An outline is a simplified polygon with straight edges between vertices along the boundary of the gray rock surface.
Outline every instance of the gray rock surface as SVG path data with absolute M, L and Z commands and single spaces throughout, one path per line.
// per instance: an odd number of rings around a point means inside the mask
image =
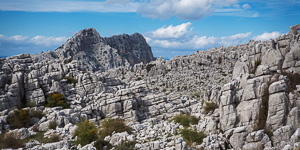
M 33 121 L 38 127 L 40 131 L 45 131 L 44 137 L 48 138 L 55 133 L 63 140 L 55 143 L 41 143 L 37 146 L 37 141 L 30 141 L 24 145 L 29 149 L 68 149 L 72 148 L 93 149 L 93 142 L 85 146 L 80 146 L 70 143 L 75 140 L 74 133 L 77 123 L 83 120 L 90 120 L 100 127 L 101 121 L 106 118 L 123 118 L 133 129 L 132 134 L 124 133 L 115 133 L 105 139 L 115 146 L 124 141 L 137 141 L 135 147 L 139 149 L 188 149 L 188 146 L 179 133 L 183 126 L 170 120 L 177 114 L 186 113 L 200 118 L 199 122 L 190 127 L 207 134 L 202 144 L 193 143 L 195 148 L 214 149 L 282 149 L 296 148 L 300 146 L 299 135 L 299 114 L 300 100 L 299 85 L 295 85 L 298 89 L 292 89 L 291 82 L 298 84 L 289 74 L 295 75 L 300 73 L 300 26 L 296 25 L 290 28 L 289 34 L 283 35 L 274 40 L 266 41 L 250 41 L 245 44 L 234 46 L 214 48 L 204 51 L 199 51 L 187 56 L 177 56 L 169 60 L 159 58 L 154 61 L 151 49 L 140 34 L 114 36 L 110 38 L 103 38 L 93 29 L 85 29 L 76 34 L 63 45 L 56 50 L 35 55 L 23 54 L 0 60 L 0 134 L 10 129 L 8 118 L 11 114 L 11 110 L 28 106 L 35 106 L 31 109 L 42 111 L 46 115 L 38 120 Z M 70 105 L 70 108 L 55 107 L 51 108 L 44 106 L 47 101 L 47 95 L 53 93 L 61 93 Z M 27 138 L 34 133 L 32 127 L 19 129 L 9 131 L 18 133 L 18 138 Z M 49 121 L 54 121 L 58 126 L 54 129 L 48 129 Z M 205 102 L 213 103 L 216 108 L 206 108 Z M 204 109 L 212 109 L 204 113 Z

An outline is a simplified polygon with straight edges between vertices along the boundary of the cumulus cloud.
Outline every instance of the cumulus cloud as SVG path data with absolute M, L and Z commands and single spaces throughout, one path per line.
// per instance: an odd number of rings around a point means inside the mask
M 254 37 L 253 40 L 260 41 L 264 41 L 277 38 L 281 35 L 280 32 L 274 31 L 275 32 L 268 33 L 266 32 L 260 35 Z
M 147 17 L 158 18 L 166 19 L 171 17 L 174 16 L 184 19 L 191 20 L 201 19 L 213 13 L 216 8 L 220 8 L 232 6 L 236 4 L 237 4 L 238 0 L 150 0 L 149 3 L 146 3 L 138 8 L 137 12 Z
M 49 50 L 53 50 L 64 43 L 67 39 L 68 38 L 64 36 L 62 37 L 53 37 L 41 36 L 37 36 L 30 38 L 26 36 L 18 35 L 11 36 L 7 36 L 0 34 L 0 46 L 1 44 L 0 51 L 0 55 L 13 55 L 22 53 L 26 53 L 28 52 L 33 54 L 38 53 L 42 51 Z
M 237 45 L 240 44 L 246 40 L 250 39 L 251 32 L 243 33 L 239 33 L 234 35 L 228 36 L 219 37 L 209 36 L 211 37 L 203 36 L 199 36 L 194 33 L 192 33 L 191 23 L 187 22 L 189 23 L 184 23 L 180 25 L 174 26 L 163 27 L 151 32 L 150 36 L 145 34 L 147 42 L 153 47 L 159 48 L 180 49 L 184 50 L 189 49 L 199 50 L 200 49 L 206 49 L 214 47 L 223 46 Z
M 182 38 L 182 37 L 187 35 L 191 33 L 192 32 L 192 28 L 189 27 L 193 24 L 189 22 L 175 26 L 171 25 L 166 27 L 166 26 L 160 28 L 156 30 L 151 32 L 149 35 L 151 38 L 161 39 L 178 38 Z

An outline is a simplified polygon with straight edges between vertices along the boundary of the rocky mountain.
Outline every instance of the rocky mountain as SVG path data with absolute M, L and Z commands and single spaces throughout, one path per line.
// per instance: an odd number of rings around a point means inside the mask
M 70 62 L 76 62 L 79 70 L 105 71 L 106 70 L 123 66 L 133 65 L 140 62 L 147 63 L 155 59 L 152 53 L 151 48 L 147 43 L 143 36 L 137 33 L 130 35 L 125 34 L 111 37 L 109 38 L 102 38 L 96 30 L 92 28 L 88 28 L 80 31 L 71 38 L 64 44 L 58 48 L 53 52 L 51 51 L 33 56 L 35 61 L 38 62 L 45 60 L 58 59 L 63 63 Z
M 40 141 L 31 140 L 22 145 L 27 149 L 95 149 L 97 142 L 91 142 L 85 146 L 75 144 L 76 138 L 73 133 L 78 128 L 78 124 L 82 120 L 88 120 L 95 123 L 99 128 L 103 128 L 103 120 L 110 118 L 121 118 L 132 128 L 132 132 L 114 132 L 103 139 L 115 147 L 126 141 L 134 141 L 135 148 L 152 150 L 157 149 L 252 149 L 274 150 L 279 149 L 298 149 L 300 145 L 300 110 L 300 24 L 290 27 L 289 33 L 269 41 L 250 41 L 245 44 L 235 46 L 215 48 L 203 51 L 199 51 L 189 56 L 176 57 L 169 60 L 157 59 L 148 63 L 144 63 L 153 59 L 152 51 L 140 34 L 114 36 L 110 38 L 101 38 L 94 29 L 82 30 L 54 52 L 47 52 L 35 55 L 24 54 L 0 59 L 0 130 L 2 134 L 14 133 L 16 139 L 29 139 L 37 134 L 43 134 L 44 139 L 56 134 L 61 140 L 57 142 L 44 143 Z M 32 117 L 29 126 L 15 129 L 10 121 L 16 108 L 30 112 L 39 111 L 47 115 L 40 118 Z M 182 116 L 195 117 L 196 121 L 192 124 L 186 125 L 175 119 Z M 51 107 L 53 96 L 57 98 L 61 104 L 57 107 Z M 194 141 L 187 138 L 183 131 L 195 136 L 201 133 L 201 137 L 193 137 Z M 101 67 L 97 68 L 92 59 L 83 56 L 90 56 L 95 58 Z M 55 122 L 57 127 L 51 129 L 51 122 Z M 105 49 L 110 55 L 100 55 Z M 93 72 L 98 69 L 102 71 Z

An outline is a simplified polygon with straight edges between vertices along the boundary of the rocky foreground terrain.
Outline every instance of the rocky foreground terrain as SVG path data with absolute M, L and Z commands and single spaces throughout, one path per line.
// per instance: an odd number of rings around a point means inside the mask
M 176 57 L 166 61 L 161 58 L 154 59 L 151 49 L 141 34 L 114 36 L 110 38 L 103 38 L 93 29 L 86 29 L 79 32 L 56 50 L 35 55 L 23 54 L 0 60 L 0 144 L 2 148 L 39 149 L 79 149 L 83 150 L 94 149 L 142 149 L 146 150 L 167 149 L 214 149 L 244 149 L 248 150 L 261 149 L 269 150 L 286 149 L 299 149 L 300 143 L 300 25 L 296 25 L 289 28 L 289 33 L 274 40 L 266 41 L 250 41 L 249 43 L 236 46 L 222 47 L 197 52 L 188 56 Z M 100 136 L 115 124 L 110 122 L 115 120 L 127 124 L 116 130 L 103 136 L 101 140 L 88 140 L 83 144 L 79 142 L 83 138 L 79 131 L 87 131 L 82 129 L 82 124 L 94 126 L 86 134 Z M 126 143 L 132 144 L 126 147 Z

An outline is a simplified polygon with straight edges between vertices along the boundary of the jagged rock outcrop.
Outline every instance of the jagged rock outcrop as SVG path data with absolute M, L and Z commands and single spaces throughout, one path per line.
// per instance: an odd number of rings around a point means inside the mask
M 45 60 L 58 59 L 63 63 L 74 62 L 78 64 L 78 69 L 82 70 L 99 71 L 97 70 L 104 71 L 113 68 L 124 66 L 133 65 L 140 62 L 147 63 L 155 59 L 154 58 L 150 47 L 147 43 L 143 36 L 137 33 L 131 35 L 127 35 L 127 34 L 115 36 L 108 38 L 102 38 L 97 31 L 93 28 L 89 28 L 80 31 L 71 38 L 67 40 L 67 42 L 55 50 L 54 52 L 50 51 L 40 54 L 34 56 L 34 60 L 38 62 Z
M 154 61 L 151 49 L 140 34 L 114 36 L 110 38 L 103 38 L 93 29 L 82 30 L 55 51 L 51 51 L 32 56 L 26 54 L 0 59 L 0 131 L 5 131 L 10 129 L 7 119 L 15 108 L 30 104 L 35 105 L 32 109 L 41 111 L 47 115 L 36 121 L 39 129 L 45 132 L 45 138 L 55 133 L 64 140 L 58 143 L 34 146 L 35 141 L 27 143 L 28 148 L 34 149 L 49 148 L 68 148 L 94 149 L 94 142 L 82 147 L 69 143 L 75 139 L 73 135 L 77 123 L 82 119 L 87 119 L 99 125 L 102 120 L 109 117 L 125 119 L 133 129 L 133 133 L 114 133 L 104 139 L 114 145 L 125 140 L 134 140 L 138 143 L 134 147 L 141 149 L 186 149 L 189 145 L 178 134 L 183 126 L 169 120 L 176 115 L 182 113 L 187 113 L 200 118 L 199 122 L 191 127 L 208 134 L 201 145 L 193 145 L 198 149 L 284 149 L 295 148 L 299 146 L 300 124 L 299 114 L 300 100 L 300 38 L 299 25 L 291 26 L 289 33 L 274 40 L 266 41 L 250 41 L 249 43 L 236 46 L 214 48 L 204 51 L 200 51 L 188 56 L 177 57 L 167 60 L 159 58 Z M 51 108 L 42 106 L 47 102 L 47 95 L 53 93 L 60 93 L 66 98 L 71 108 L 55 107 Z M 52 120 L 56 122 L 57 126 L 55 130 L 49 130 L 49 124 Z M 31 128 L 12 131 L 22 133 L 27 130 L 32 134 Z M 207 103 L 215 104 L 217 108 L 207 108 Z

